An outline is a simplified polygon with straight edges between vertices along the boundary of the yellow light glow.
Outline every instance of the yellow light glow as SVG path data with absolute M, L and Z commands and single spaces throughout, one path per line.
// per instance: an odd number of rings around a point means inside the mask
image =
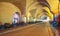
M 4 23 L 12 23 L 13 22 L 14 14 L 15 12 L 19 12 L 20 13 L 21 12 L 19 8 L 18 8 L 14 5 L 10 3 L 6 2 L 0 2 L 0 21 L 2 21 Z

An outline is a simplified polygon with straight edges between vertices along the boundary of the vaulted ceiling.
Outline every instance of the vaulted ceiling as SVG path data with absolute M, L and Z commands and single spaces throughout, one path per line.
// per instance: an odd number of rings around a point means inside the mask
M 38 12 L 41 12 L 40 9 L 42 9 L 43 6 L 50 13 L 48 15 L 51 16 L 52 19 L 53 19 L 53 14 L 50 11 L 51 10 L 54 14 L 57 14 L 58 13 L 58 3 L 59 3 L 59 0 L 39 0 L 37 1 L 37 0 L 27 0 L 27 3 L 26 3 L 27 6 L 26 8 L 27 8 L 27 12 L 29 12 L 30 10 L 35 9 L 35 8 L 38 9 L 38 11 L 36 11 L 38 13 Z M 37 7 L 35 2 L 38 2 L 43 4 L 38 4 L 38 5 L 42 5 L 42 7 L 41 8 L 40 7 L 36 8 Z M 38 8 L 40 8 L 39 10 Z M 36 13 L 35 15 L 37 15 Z M 49 9 L 51 9 L 49 10 Z M 41 13 L 40 14 L 41 15 Z M 35 5 L 34 4 L 35 4 Z M 29 9 L 28 9 L 29 8 Z
M 15 5 L 21 10 L 22 14 L 25 14 L 26 10 L 26 7 L 30 6 L 28 5 L 32 3 L 31 2 L 37 1 L 35 0 L 0 0 L 0 2 L 9 2 Z M 59 12 L 58 11 L 57 9 L 58 9 L 57 5 L 58 7 L 58 2 L 60 1 L 56 0 L 47 0 L 47 1 L 51 7 L 51 10 L 55 12 Z M 40 1 L 47 2 L 44 0 L 38 0 Z M 29 3 L 25 3 L 28 2 L 29 1 Z
M 22 14 L 25 14 L 26 6 L 26 0 L 0 0 L 0 2 L 9 2 L 15 5 L 16 6 L 20 9 Z

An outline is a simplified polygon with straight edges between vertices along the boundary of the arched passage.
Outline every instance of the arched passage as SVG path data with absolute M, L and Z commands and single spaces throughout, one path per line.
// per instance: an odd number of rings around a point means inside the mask
M 42 18 L 42 14 L 44 16 L 45 15 L 43 9 L 45 8 L 45 10 L 48 8 L 46 8 L 41 5 L 37 2 L 32 2 L 27 8 L 27 12 L 26 13 L 30 12 L 29 13 L 31 14 L 30 21 L 32 16 L 32 19 L 37 20 L 39 16 L 40 19 L 40 15 Z M 49 8 L 47 12 L 51 12 L 49 10 Z M 50 16 L 50 13 L 47 15 Z M 27 16 L 28 18 L 28 15 Z
M 13 4 L 8 2 L 0 2 L 0 21 L 4 23 L 12 23 L 13 21 L 13 16 L 15 12 L 19 12 L 21 16 L 21 12 L 20 9 Z

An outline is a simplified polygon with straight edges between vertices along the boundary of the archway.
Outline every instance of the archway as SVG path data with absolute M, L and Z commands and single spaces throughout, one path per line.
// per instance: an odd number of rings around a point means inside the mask
M 13 16 L 15 12 L 19 12 L 21 17 L 21 13 L 20 9 L 13 4 L 8 2 L 0 2 L 0 21 L 4 23 L 12 23 L 13 21 Z
M 37 2 L 32 2 L 27 8 L 27 12 L 25 13 L 28 13 L 28 11 L 31 15 L 30 19 L 31 21 L 33 19 L 35 22 L 37 20 L 40 15 L 42 18 L 42 14 L 44 16 L 45 15 L 43 11 L 43 8 L 45 8 L 41 5 L 36 1 Z M 31 16 L 33 18 L 31 19 Z M 49 14 L 48 15 L 49 17 Z M 28 18 L 28 15 L 27 16 Z

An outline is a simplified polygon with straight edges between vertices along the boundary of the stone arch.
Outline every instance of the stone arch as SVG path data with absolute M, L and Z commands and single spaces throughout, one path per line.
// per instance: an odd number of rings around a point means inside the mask
M 2 21 L 4 23 L 12 23 L 13 21 L 13 16 L 15 12 L 19 12 L 21 17 L 21 10 L 13 4 L 8 2 L 0 2 L 0 21 Z
M 34 16 L 35 17 L 35 19 L 38 19 L 36 17 L 38 13 L 42 12 L 42 8 L 41 8 L 43 6 L 39 5 L 39 3 L 36 1 L 36 2 L 33 2 L 27 7 L 27 13 L 29 12 L 31 14 L 32 13 L 32 16 Z M 38 10 L 41 10 L 40 12 Z M 35 11 L 35 12 L 34 12 Z M 34 13 L 35 13 L 35 14 Z M 34 15 L 33 15 L 34 14 Z
M 21 10 L 21 14 L 24 15 L 25 15 L 26 11 L 25 12 L 26 8 L 26 0 L 0 0 L 0 2 L 8 2 L 13 4 Z

